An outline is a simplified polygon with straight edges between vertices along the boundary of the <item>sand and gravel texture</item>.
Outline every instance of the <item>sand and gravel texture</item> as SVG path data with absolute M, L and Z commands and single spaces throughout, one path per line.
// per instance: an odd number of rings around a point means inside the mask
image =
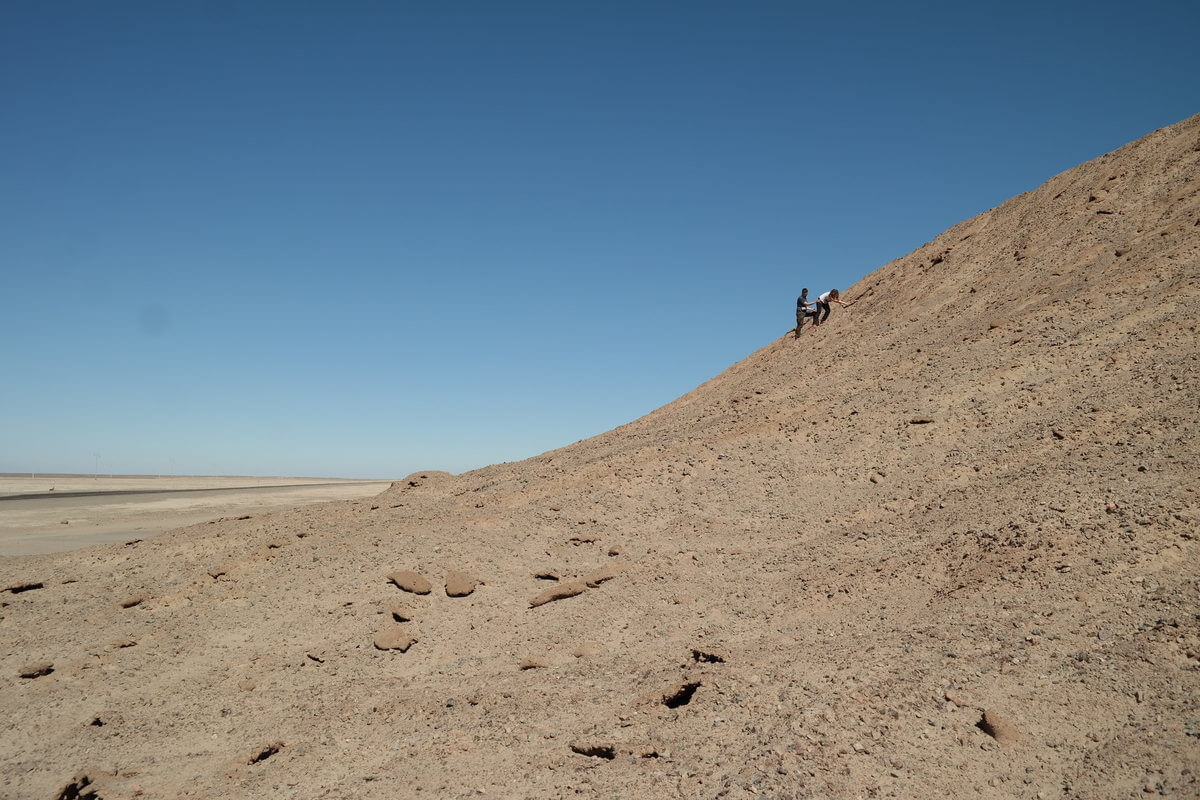
M 836 798 L 905 797 L 1121 798 L 1200 795 L 1200 627 L 1197 547 L 1200 391 L 1200 117 L 1194 117 L 1062 174 L 876 270 L 844 294 L 862 301 L 795 339 L 788 333 L 677 401 L 604 435 L 530 459 L 462 474 L 416 473 L 376 497 L 199 525 L 138 543 L 2 560 L 0 684 L 5 720 L 0 737 L 0 796 L 50 799 L 82 787 L 100 797 L 495 798 Z

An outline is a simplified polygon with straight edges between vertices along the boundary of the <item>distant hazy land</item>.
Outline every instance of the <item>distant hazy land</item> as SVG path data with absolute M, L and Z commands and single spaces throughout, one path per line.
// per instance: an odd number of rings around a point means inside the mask
M 388 481 L 280 477 L 212 476 L 93 475 L 8 473 L 0 475 L 0 556 L 54 552 L 130 538 L 148 538 L 172 529 L 225 516 L 257 513 L 275 508 L 371 496 L 388 487 Z

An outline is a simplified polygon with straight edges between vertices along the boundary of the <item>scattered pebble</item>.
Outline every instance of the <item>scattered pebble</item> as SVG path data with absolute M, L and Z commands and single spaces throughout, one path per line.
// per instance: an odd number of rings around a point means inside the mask
M 445 582 L 445 591 L 448 597 L 464 597 L 472 594 L 477 586 L 481 583 L 478 579 L 459 571 L 451 571 L 447 572 Z
M 549 588 L 530 599 L 529 606 L 533 608 L 552 602 L 576 596 L 583 593 L 589 587 L 581 580 L 563 582 Z
M 605 582 L 618 576 L 624 570 L 621 566 L 613 564 L 584 575 L 582 579 L 586 586 L 594 588 Z
M 18 673 L 21 678 L 28 679 L 32 679 L 48 675 L 54 671 L 54 665 L 50 662 L 43 662 L 23 666 Z
M 1016 727 L 1004 717 L 991 710 L 985 710 L 978 726 L 1000 744 L 1013 744 L 1021 740 L 1020 734 Z
M 405 653 L 417 640 L 406 626 L 394 625 L 389 625 L 378 632 L 374 638 L 374 646 L 380 650 L 397 650 Z
M 429 594 L 432 590 L 432 586 L 429 581 L 418 573 L 410 570 L 406 570 L 390 573 L 387 578 L 399 588 L 404 591 L 420 595 L 424 595 Z
M 415 612 L 407 605 L 401 602 L 389 603 L 388 611 L 394 620 L 398 622 L 407 622 L 412 621 L 415 617 Z

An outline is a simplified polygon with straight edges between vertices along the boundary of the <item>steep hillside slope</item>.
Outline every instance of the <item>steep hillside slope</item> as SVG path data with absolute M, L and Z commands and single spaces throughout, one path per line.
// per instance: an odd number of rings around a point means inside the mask
M 1200 368 L 1200 117 L 1193 117 L 1072 170 L 950 230 L 844 292 L 860 302 L 797 339 L 785 335 L 677 401 L 612 432 L 535 458 L 463 474 L 417 473 L 370 502 L 338 503 L 198 526 L 147 542 L 4 562 L 0 696 L 9 714 L 0 738 L 0 796 L 53 797 L 80 771 L 101 796 L 506 797 L 854 797 L 891 796 L 1133 797 L 1155 792 L 1200 795 L 1200 588 L 1197 583 Z M 467 596 L 447 596 L 446 576 L 456 570 L 483 581 Z M 433 584 L 429 595 L 402 590 L 420 587 L 401 571 L 415 571 Z

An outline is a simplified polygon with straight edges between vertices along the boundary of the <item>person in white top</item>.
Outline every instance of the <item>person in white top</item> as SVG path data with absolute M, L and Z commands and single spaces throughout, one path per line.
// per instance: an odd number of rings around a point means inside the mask
M 852 305 L 857 301 L 843 302 L 839 299 L 840 295 L 838 289 L 833 289 L 820 295 L 816 302 L 819 316 L 814 318 L 814 326 L 818 326 L 824 323 L 830 314 L 831 308 L 830 303 L 835 303 L 844 308 Z

